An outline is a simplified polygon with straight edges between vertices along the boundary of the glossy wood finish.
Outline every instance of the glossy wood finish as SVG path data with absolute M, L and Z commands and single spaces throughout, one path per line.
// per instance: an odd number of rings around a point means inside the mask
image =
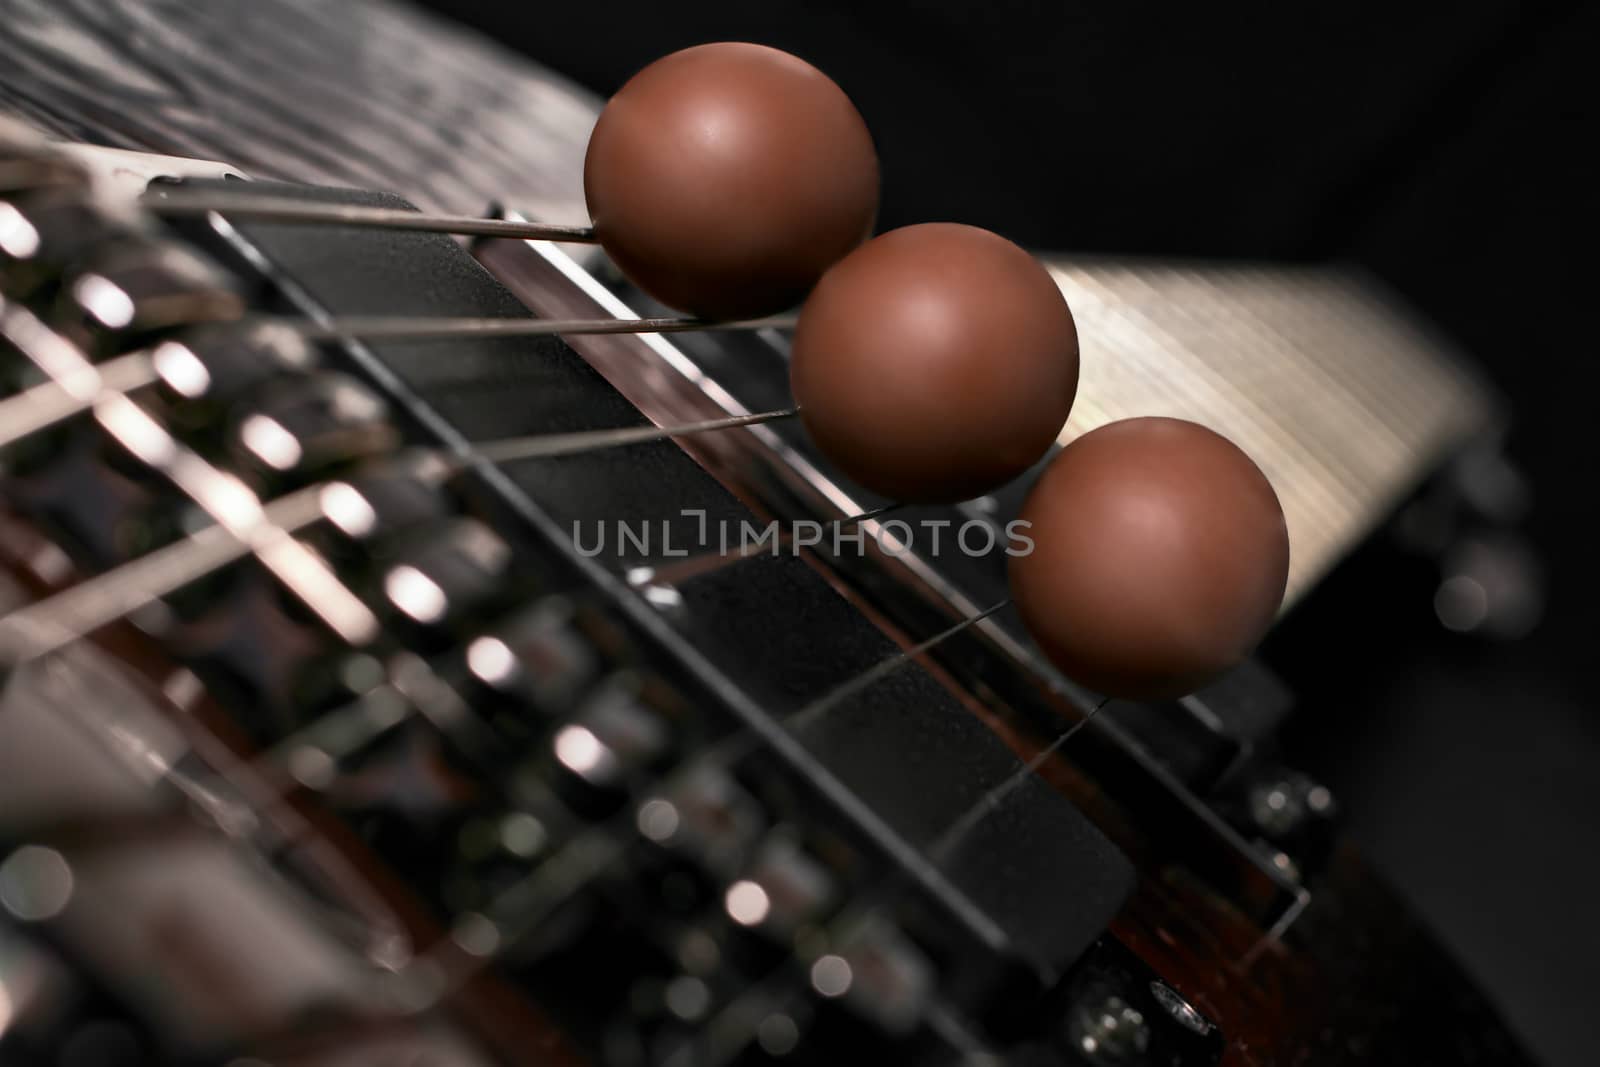
M 549 221 L 584 222 L 580 162 L 600 101 L 570 82 L 512 56 L 484 38 L 394 4 L 362 0 L 0 0 L 0 107 L 64 138 L 165 154 L 224 160 L 257 177 L 392 190 L 427 208 L 478 215 L 494 200 Z

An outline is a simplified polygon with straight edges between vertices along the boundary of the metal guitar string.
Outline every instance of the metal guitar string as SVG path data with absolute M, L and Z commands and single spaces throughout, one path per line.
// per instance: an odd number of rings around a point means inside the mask
M 0 401 L 0 449 L 92 407 L 98 394 L 73 391 L 52 378 Z M 107 392 L 128 393 L 155 382 L 158 378 L 148 352 L 140 350 L 115 357 L 96 366 L 101 385 Z
M 522 337 L 564 335 L 647 334 L 694 332 L 755 332 L 768 329 L 793 329 L 797 322 L 797 316 L 783 315 L 760 318 L 722 321 L 684 317 L 664 317 L 629 319 L 547 319 L 508 317 L 467 317 L 341 316 L 323 324 L 297 318 L 264 316 L 249 320 L 291 329 L 308 340 L 337 340 L 348 338 L 415 341 L 469 337 Z
M 156 186 L 139 198 L 139 205 L 155 214 L 167 216 L 203 216 L 219 211 L 240 220 L 292 224 L 327 225 L 474 236 L 594 243 L 598 240 L 592 227 L 554 225 L 467 216 L 428 215 L 406 209 L 348 205 L 295 203 L 251 194 L 202 193 Z
M 629 584 L 645 591 L 648 600 L 650 590 L 675 585 L 770 551 L 780 551 L 794 543 L 793 531 L 785 529 L 779 531 L 774 541 L 753 541 L 730 548 L 726 551 L 709 549 L 701 553 L 677 559 L 672 562 L 631 568 L 626 575 Z M 827 525 L 837 531 L 853 526 L 866 524 L 903 509 L 906 505 L 900 502 L 892 502 L 848 516 L 828 521 Z

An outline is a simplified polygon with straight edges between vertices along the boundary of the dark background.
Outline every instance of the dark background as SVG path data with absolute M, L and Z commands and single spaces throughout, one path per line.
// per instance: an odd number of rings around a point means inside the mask
M 1531 480 L 1536 505 L 1524 524 L 1549 576 L 1544 623 L 1520 643 L 1493 644 L 1443 633 L 1426 594 L 1380 564 L 1350 566 L 1293 620 L 1291 646 L 1277 652 L 1304 702 L 1288 738 L 1296 761 L 1324 777 L 1346 802 L 1356 836 L 1506 1009 L 1514 1025 L 1551 1064 L 1594 1064 L 1600 1037 L 1591 961 L 1600 958 L 1600 705 L 1591 693 L 1600 446 L 1593 311 L 1599 82 L 1600 4 L 1155 4 L 1130 0 L 978 3 L 596 0 L 560 5 L 441 0 L 436 5 L 604 94 L 654 57 L 697 42 L 744 38 L 793 50 L 832 74 L 854 98 L 875 134 L 885 173 L 882 227 L 943 218 L 984 225 L 1032 247 L 1056 250 L 1361 262 L 1392 284 L 1474 357 L 1508 396 L 1515 420 L 1510 452 Z

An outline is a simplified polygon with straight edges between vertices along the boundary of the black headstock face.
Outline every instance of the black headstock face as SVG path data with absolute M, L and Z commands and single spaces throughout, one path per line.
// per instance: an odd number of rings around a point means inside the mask
M 1430 1038 L 1360 982 L 1411 988 L 1417 1015 L 1449 1020 L 1465 989 L 1335 841 L 1333 798 L 1273 758 L 1270 736 L 1290 697 L 1254 665 L 1174 706 L 1117 705 L 1080 730 L 1098 702 L 1044 665 L 1004 601 L 1004 554 L 906 551 L 886 515 L 837 526 L 886 503 L 848 488 L 790 422 L 495 465 L 476 454 L 485 442 L 763 412 L 788 403 L 781 336 L 309 340 L 286 323 L 375 315 L 578 318 L 617 316 L 637 296 L 548 244 L 253 222 L 224 213 L 164 223 L 105 192 L 50 148 L 0 129 L 0 497 L 0 663 L 0 937 L 1 1051 L 31 1058 L 82 1045 L 103 1063 L 529 1062 L 664 1063 L 1239 1063 L 1360 1061 L 1345 1028 L 1419 1059 Z M 1019 487 L 959 507 L 896 512 L 907 526 L 1003 531 Z M 387 194 L 253 183 L 254 192 L 288 201 L 410 207 Z M 1351 920 L 1397 948 L 1391 974 L 1345 944 Z M 1469 1042 L 1512 1061 L 1514 1053 L 1475 1007 Z M 772 524 L 819 534 L 747 541 Z

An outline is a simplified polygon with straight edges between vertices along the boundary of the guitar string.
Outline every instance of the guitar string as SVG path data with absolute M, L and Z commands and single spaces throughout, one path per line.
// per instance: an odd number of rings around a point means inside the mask
M 795 315 L 779 315 L 753 319 L 713 320 L 689 317 L 544 319 L 527 317 L 383 316 L 341 316 L 324 323 L 288 316 L 253 316 L 242 321 L 245 326 L 256 324 L 288 329 L 309 340 L 326 341 L 356 338 L 372 341 L 419 341 L 485 337 L 525 337 L 566 335 L 653 334 L 692 332 L 755 332 L 768 329 L 793 329 L 799 321 Z
M 752 541 L 724 551 L 719 548 L 665 562 L 631 568 L 626 574 L 628 582 L 637 589 L 664 586 L 675 586 L 735 563 L 767 553 L 775 555 L 793 546 L 797 550 L 799 545 L 792 530 L 782 529 L 773 540 Z M 832 520 L 825 524 L 837 531 L 850 526 L 867 524 L 906 507 L 903 502 L 893 502 L 862 511 L 854 515 Z
M 519 337 L 733 331 L 756 331 L 773 328 L 793 328 L 797 320 L 792 315 L 746 320 L 717 321 L 688 318 L 615 319 L 566 319 L 371 316 L 342 318 L 323 323 L 288 317 L 249 317 L 236 324 L 242 331 L 258 326 L 290 331 L 309 341 L 360 339 L 372 341 L 414 341 L 457 340 L 468 337 Z M 0 400 L 0 448 L 92 407 L 95 398 L 73 391 L 52 379 Z M 162 380 L 152 361 L 153 349 L 140 349 L 94 365 L 107 392 L 131 393 Z
M 154 186 L 137 199 L 140 207 L 160 216 L 203 216 L 218 212 L 238 220 L 274 223 L 336 226 L 573 243 L 598 243 L 598 239 L 592 226 L 557 225 L 468 216 L 429 215 L 409 209 L 299 202 L 266 195 L 206 191 L 202 193 L 169 186 Z
M 0 449 L 90 409 L 97 398 L 94 393 L 68 388 L 55 378 L 30 387 L 0 401 Z M 149 350 L 137 350 L 95 365 L 100 384 L 108 391 L 127 394 L 158 381 Z

